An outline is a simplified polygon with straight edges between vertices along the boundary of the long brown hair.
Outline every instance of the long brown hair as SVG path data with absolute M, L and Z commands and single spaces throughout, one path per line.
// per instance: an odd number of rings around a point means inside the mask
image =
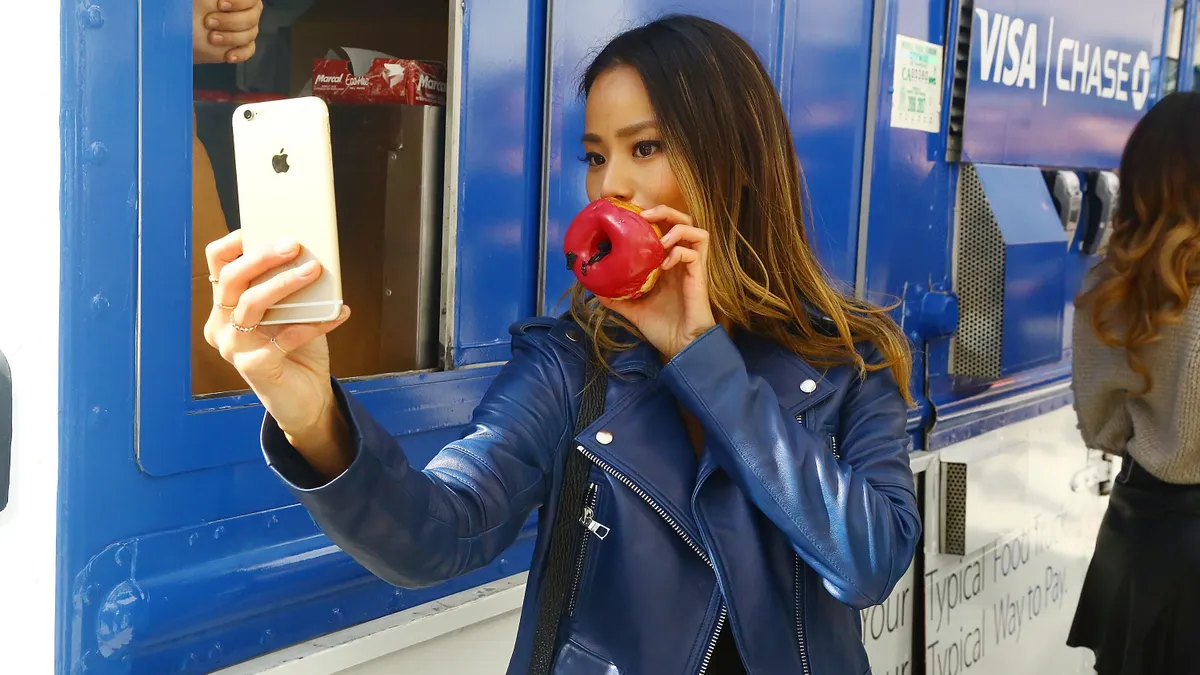
M 1179 323 L 1200 278 L 1200 171 L 1200 92 L 1179 92 L 1165 97 L 1138 122 L 1124 149 L 1120 167 L 1120 198 L 1104 260 L 1095 267 L 1095 282 L 1077 298 L 1077 308 L 1088 313 L 1092 329 L 1102 344 L 1125 351 L 1129 367 L 1143 379 L 1142 396 L 1154 386 L 1144 358 L 1143 348 L 1159 340 L 1162 328 Z
M 767 71 L 751 47 L 733 31 L 705 19 L 677 14 L 618 35 L 599 53 L 584 74 L 580 92 L 586 97 L 598 76 L 617 66 L 629 66 L 638 72 L 648 92 L 670 165 L 695 223 L 710 232 L 709 289 L 715 313 L 737 327 L 773 340 L 820 369 L 853 363 L 862 373 L 890 368 L 906 402 L 913 404 L 910 390 L 911 356 L 906 337 L 884 309 L 869 305 L 833 287 L 810 247 L 804 221 L 805 193 L 802 173 L 784 109 Z M 584 327 L 601 353 L 626 348 L 608 329 L 616 324 L 637 335 L 635 330 L 588 295 L 577 283 L 571 290 L 571 315 Z M 874 344 L 883 355 L 879 363 L 866 363 L 855 344 L 865 341 Z M 821 330 L 814 312 L 828 317 L 833 330 Z

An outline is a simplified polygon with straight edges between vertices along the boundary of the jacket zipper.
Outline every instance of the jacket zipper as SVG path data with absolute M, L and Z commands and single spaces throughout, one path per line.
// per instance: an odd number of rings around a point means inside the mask
M 583 510 L 579 523 L 589 532 L 595 535 L 602 540 L 608 536 L 611 529 L 594 520 L 595 510 L 598 497 L 598 486 L 593 482 L 589 487 L 587 503 Z M 590 539 L 586 534 L 581 542 L 576 564 L 574 576 L 571 588 L 571 599 L 567 612 L 569 616 L 573 616 L 575 610 L 581 577 Z
M 728 612 L 727 608 L 722 601 L 720 612 L 714 632 L 711 637 L 697 675 L 704 675 L 708 669 L 720 635 L 726 621 Z
M 841 460 L 837 437 L 831 434 L 830 439 L 831 449 L 832 453 L 836 459 Z M 795 418 L 798 423 L 803 426 L 805 425 L 805 416 L 803 411 L 795 415 Z
M 801 663 L 804 675 L 810 675 L 810 667 L 807 653 L 806 640 L 803 618 L 802 567 L 800 556 L 795 555 L 795 602 L 797 638 Z
M 706 553 L 663 508 L 658 505 L 647 493 L 618 471 L 582 446 L 577 446 L 577 450 L 604 471 L 611 475 L 631 490 L 642 499 L 674 530 L 695 553 L 701 557 L 710 568 L 714 567 Z
M 701 546 L 696 543 L 671 516 L 644 491 L 623 474 L 582 446 L 577 446 L 577 450 L 602 470 L 611 475 L 632 491 L 650 506 L 707 565 L 716 572 L 714 564 Z M 727 619 L 728 609 L 722 600 L 720 613 L 697 675 L 704 675 L 709 665 L 721 631 Z

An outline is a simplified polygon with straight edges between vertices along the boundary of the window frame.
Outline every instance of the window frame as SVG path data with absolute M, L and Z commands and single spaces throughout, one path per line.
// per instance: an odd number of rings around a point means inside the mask
M 192 105 L 191 3 L 140 2 L 138 84 L 138 176 L 130 197 L 138 228 L 135 369 L 136 387 L 135 456 L 142 471 L 159 477 L 262 459 L 256 441 L 264 410 L 250 391 L 195 397 L 191 388 L 191 342 L 191 309 Z M 528 152 L 542 141 L 540 132 L 525 140 L 526 160 L 522 173 L 501 178 L 495 189 L 463 195 L 460 182 L 477 170 L 465 150 L 464 133 L 480 144 L 479 116 L 470 115 L 462 87 L 472 48 L 462 27 L 469 19 L 469 8 L 450 6 L 449 90 L 446 111 L 446 148 L 443 225 L 443 274 L 440 319 L 444 367 L 440 370 L 381 375 L 347 380 L 346 385 L 395 435 L 465 424 L 487 383 L 479 377 L 497 369 L 458 371 L 463 366 L 492 366 L 509 359 L 508 325 L 532 313 L 539 262 L 536 248 L 538 219 L 529 217 L 511 249 L 527 263 L 518 275 L 505 270 L 479 271 L 456 263 L 494 256 L 486 238 L 498 223 L 476 214 L 493 207 L 528 215 L 530 200 L 536 205 L 539 194 L 528 189 L 528 157 L 533 154 L 540 170 L 540 152 Z M 529 85 L 526 100 L 540 96 L 540 81 Z M 507 201 L 494 195 L 512 193 Z

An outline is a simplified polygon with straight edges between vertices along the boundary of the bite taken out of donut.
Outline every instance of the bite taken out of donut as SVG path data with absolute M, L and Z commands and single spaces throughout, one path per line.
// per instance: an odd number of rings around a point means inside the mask
M 661 242 L 662 234 L 658 227 L 639 216 L 642 209 L 631 203 L 611 198 L 601 198 L 587 205 L 571 222 L 564 239 L 564 250 L 567 266 L 575 275 L 583 287 L 598 297 L 614 300 L 632 300 L 640 297 L 651 291 L 659 276 L 667 253 Z

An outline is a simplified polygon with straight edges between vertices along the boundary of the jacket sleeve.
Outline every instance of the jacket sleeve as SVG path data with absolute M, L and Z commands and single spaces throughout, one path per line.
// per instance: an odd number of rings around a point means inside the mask
M 570 407 L 559 359 L 548 349 L 548 333 L 541 326 L 529 332 L 513 329 L 513 356 L 490 386 L 472 415 L 470 434 L 444 447 L 422 471 L 410 465 L 398 442 L 334 381 L 336 397 L 351 431 L 356 455 L 346 472 L 323 485 L 269 416 L 264 421 L 261 441 L 267 462 L 308 510 L 328 537 L 375 575 L 396 586 L 414 589 L 434 585 L 486 565 L 513 543 L 529 515 L 545 501 L 555 458 L 569 427 Z
M 717 326 L 696 340 L 667 364 L 661 376 L 684 406 L 702 422 L 709 448 L 742 491 L 788 538 L 797 552 L 823 579 L 828 590 L 843 603 L 859 609 L 883 602 L 912 562 L 921 529 L 913 476 L 907 457 L 906 407 L 890 371 L 878 371 L 855 383 L 842 402 L 842 460 L 836 459 L 821 435 L 799 424 L 781 407 L 769 383 L 748 373 L 743 359 L 725 330 Z

